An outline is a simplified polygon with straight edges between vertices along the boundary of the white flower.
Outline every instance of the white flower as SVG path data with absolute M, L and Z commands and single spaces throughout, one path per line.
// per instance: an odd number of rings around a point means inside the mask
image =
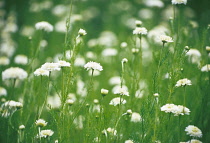
M 46 138 L 53 135 L 55 133 L 53 131 L 48 129 L 49 130 L 41 130 L 40 135 L 39 133 L 40 137 L 42 137 Z
M 131 122 L 136 122 L 134 123 L 138 122 L 141 122 L 142 120 L 142 119 L 139 113 L 133 112 L 131 116 Z
M 208 65 L 203 66 L 201 69 L 202 72 L 209 72 L 210 70 L 210 64 L 206 64 Z
M 113 98 L 110 102 L 109 105 L 113 105 L 116 106 L 120 104 L 125 104 L 126 102 L 126 100 L 122 98 L 118 97 L 117 98 Z
M 187 0 L 172 0 L 172 4 L 175 4 L 173 5 L 178 4 L 185 4 L 186 6 Z
M 41 68 L 42 69 L 50 71 L 60 71 L 60 65 L 57 63 L 46 63 L 42 65 Z
M 177 82 L 175 86 L 177 87 L 189 85 L 193 85 L 191 84 L 191 80 L 189 80 L 186 78 L 182 79 L 181 79 L 178 81 Z
M 137 27 L 133 30 L 133 34 L 136 35 L 146 35 L 147 33 L 147 29 L 143 27 Z
M 131 140 L 126 140 L 125 143 L 135 143 Z
M 129 91 L 128 93 L 127 89 L 123 88 L 120 87 L 119 89 L 118 87 L 114 93 L 115 94 L 123 95 L 128 96 L 129 96 Z
M 62 67 L 70 67 L 70 63 L 65 61 L 59 60 L 61 61 L 58 61 L 59 66 Z
M 202 137 L 202 133 L 200 129 L 197 127 L 193 125 L 190 125 L 186 127 L 185 130 L 187 133 L 187 135 L 194 137 Z
M 142 25 L 142 21 L 138 20 L 136 20 L 135 23 L 136 27 L 140 27 Z
M 202 142 L 196 139 L 193 139 L 187 142 L 185 143 L 202 143 Z
M 7 65 L 11 62 L 10 61 L 8 57 L 0 57 L 0 65 Z
M 103 69 L 101 65 L 99 64 L 101 63 L 97 63 L 95 62 L 91 61 L 86 64 L 84 66 L 85 69 L 89 70 L 92 69 L 90 70 L 95 70 L 102 71 Z
M 188 108 L 181 105 L 179 105 L 175 108 L 174 109 L 176 110 L 172 111 L 174 114 L 174 116 L 183 115 L 185 114 L 188 115 L 190 114 L 190 110 Z
M 14 60 L 15 63 L 17 64 L 26 65 L 28 63 L 28 59 L 27 56 L 23 55 L 17 55 Z
M 47 70 L 41 69 L 43 68 L 40 68 L 36 69 L 36 71 L 34 73 L 35 76 L 41 76 L 39 75 L 44 76 L 49 76 L 49 71 Z
M 107 128 L 107 130 L 106 131 L 111 134 L 115 136 L 116 134 L 117 136 L 117 131 L 115 129 L 111 128 Z
M 105 89 L 101 89 L 101 94 L 105 95 L 108 94 L 109 90 Z
M 66 104 L 70 105 L 74 105 L 73 104 L 75 101 L 71 99 L 67 99 Z
M 35 124 L 40 127 L 43 127 L 47 125 L 47 122 L 46 121 L 42 119 L 37 119 L 39 120 L 36 120 Z
M 152 94 L 156 97 L 158 97 L 160 95 L 157 93 Z
M 11 79 L 18 79 L 22 80 L 26 78 L 27 78 L 28 75 L 26 71 L 21 68 L 17 67 L 13 67 L 9 68 L 3 71 L 2 74 L 2 80 Z
M 24 125 L 20 125 L 19 128 L 21 130 L 25 129 L 25 126 Z
M 162 35 L 159 37 L 160 41 L 164 42 L 162 43 L 174 42 L 172 39 L 172 37 L 164 35 Z
M 127 58 L 123 58 L 121 62 L 123 63 L 127 63 L 128 62 Z
M 78 34 L 80 37 L 86 35 L 88 33 L 83 29 L 79 29 Z
M 172 112 L 176 111 L 177 107 L 177 105 L 171 104 L 167 104 L 161 107 L 161 111 L 163 111 L 167 113 L 174 113 Z
M 206 51 L 209 52 L 210 52 L 210 46 L 206 46 Z
M 7 117 L 11 115 L 17 110 L 23 107 L 23 104 L 22 103 L 11 100 L 9 101 L 8 101 L 3 104 L 2 104 L 1 108 L 3 109 L 1 109 L 2 115 L 3 117 Z
M 127 47 L 128 44 L 126 42 L 122 42 L 120 45 L 121 48 L 123 48 Z
M 104 49 L 102 52 L 102 56 L 106 57 L 111 56 L 116 56 L 118 52 L 116 49 L 112 48 L 106 48 L 108 49 Z
M 199 50 L 195 49 L 190 49 L 186 54 L 187 57 L 188 55 L 188 59 L 190 62 L 200 64 L 201 56 L 201 54 Z
M 45 21 L 41 21 L 43 22 L 39 22 L 35 24 L 35 28 L 38 30 L 42 30 L 48 32 L 54 31 L 53 30 L 53 26 L 49 23 Z
M 2 96 L 6 96 L 7 94 L 7 90 L 5 88 L 1 87 L 0 88 L 0 98 Z
M 115 76 L 109 79 L 109 84 L 112 85 L 119 85 L 121 82 L 121 80 L 119 76 Z

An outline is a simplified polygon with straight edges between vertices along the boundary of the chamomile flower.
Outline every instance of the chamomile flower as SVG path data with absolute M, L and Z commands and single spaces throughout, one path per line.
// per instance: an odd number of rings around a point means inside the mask
M 186 5 L 187 4 L 187 0 L 172 0 L 172 4 L 174 5 L 179 4 L 185 4 Z
M 53 26 L 49 23 L 45 21 L 41 21 L 43 22 L 39 22 L 35 24 L 35 28 L 38 30 L 42 30 L 48 32 L 52 32 L 53 30 Z
M 70 63 L 65 61 L 59 60 L 61 61 L 58 61 L 59 66 L 62 67 L 70 67 Z
M 91 61 L 86 64 L 84 66 L 85 69 L 89 70 L 92 69 L 90 70 L 95 70 L 102 71 L 103 69 L 101 65 L 99 64 L 101 63 L 97 63 L 95 62 Z
M 115 97 L 117 98 L 113 98 L 110 102 L 109 105 L 117 106 L 118 105 L 127 103 L 126 102 L 126 100 L 122 98 L 118 97 Z
M 193 125 L 190 125 L 186 127 L 185 130 L 187 133 L 187 135 L 194 137 L 202 137 L 202 131 L 197 127 Z
M 166 113 L 171 113 L 175 111 L 177 107 L 176 105 L 172 104 L 167 104 L 161 107 L 161 111 L 164 111 Z
M 80 37 L 86 35 L 88 33 L 83 29 L 79 29 L 78 33 L 78 37 L 79 35 Z
M 2 80 L 11 79 L 18 79 L 22 80 L 26 78 L 27 78 L 28 75 L 26 71 L 21 68 L 17 67 L 11 67 L 7 69 L 2 72 Z
M 41 68 L 42 69 L 49 71 L 60 71 L 60 65 L 57 63 L 46 63 L 42 65 Z
M 49 71 L 47 70 L 41 69 L 43 68 L 39 68 L 35 70 L 34 75 L 37 76 L 49 76 Z
M 136 35 L 146 35 L 147 33 L 147 29 L 143 27 L 137 27 L 133 30 L 133 34 Z
M 49 130 L 41 130 L 40 134 L 38 135 L 41 137 L 47 138 L 48 137 L 52 136 L 54 133 L 54 131 L 47 129 Z
M 202 72 L 209 72 L 210 70 L 210 64 L 206 64 L 208 65 L 203 66 L 201 69 Z
M 164 35 L 162 35 L 159 37 L 160 41 L 164 42 L 162 43 L 174 42 L 172 39 L 172 37 Z
M 137 123 L 135 122 L 141 122 L 142 120 L 142 118 L 139 113 L 135 112 L 132 112 L 131 117 L 131 122 Z
M 46 121 L 42 119 L 38 119 L 37 121 L 36 119 L 36 123 L 35 121 L 36 126 L 41 127 L 43 127 L 47 125 L 47 122 Z
M 175 86 L 177 87 L 189 85 L 192 85 L 191 82 L 192 81 L 186 78 L 185 78 L 183 79 L 178 80 Z

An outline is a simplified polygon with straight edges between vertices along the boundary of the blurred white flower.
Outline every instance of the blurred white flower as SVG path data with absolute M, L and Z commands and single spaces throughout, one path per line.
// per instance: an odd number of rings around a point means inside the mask
M 65 61 L 59 60 L 61 61 L 56 62 L 58 63 L 60 67 L 70 67 L 70 63 Z
M 105 57 L 112 56 L 116 56 L 118 52 L 116 49 L 112 48 L 107 48 L 103 50 L 101 54 L 103 54 L 101 55 Z
M 147 29 L 143 27 L 137 27 L 133 30 L 133 34 L 136 35 L 146 35 L 147 33 Z
M 10 101 L 6 101 L 6 102 L 2 104 L 1 109 L 2 117 L 8 117 L 13 114 L 16 110 L 20 109 L 24 106 L 23 105 L 22 103 L 11 100 Z
M 15 56 L 14 62 L 17 64 L 26 65 L 28 62 L 28 57 L 24 55 L 19 55 Z
M 84 66 L 85 69 L 89 70 L 92 69 L 90 70 L 95 70 L 102 71 L 103 69 L 101 65 L 99 64 L 101 63 L 97 63 L 95 62 L 91 61 L 86 64 Z
M 160 41 L 164 42 L 162 43 L 174 42 L 172 39 L 172 37 L 164 35 L 162 35 L 159 37 Z
M 80 37 L 86 35 L 88 33 L 83 29 L 79 29 L 78 33 L 78 37 L 79 35 Z
M 139 113 L 135 112 L 134 111 L 131 115 L 131 122 L 136 122 L 134 123 L 138 122 L 141 122 L 142 120 L 142 118 Z
M 187 142 L 185 143 L 202 143 L 202 142 L 196 139 L 193 139 Z
M 41 21 L 43 22 L 39 22 L 35 24 L 35 28 L 38 30 L 42 30 L 48 32 L 52 32 L 53 30 L 53 26 L 49 23 L 45 21 Z
M 47 122 L 46 121 L 42 119 L 39 119 L 35 121 L 36 126 L 41 127 L 43 127 L 47 125 Z
M 52 136 L 54 133 L 55 132 L 49 129 L 45 130 L 41 130 L 40 134 L 38 135 L 41 137 L 47 138 L 48 137 Z
M 176 111 L 177 106 L 173 104 L 167 104 L 161 107 L 161 111 L 163 111 L 167 113 L 174 113 L 172 112 Z
M 101 89 L 101 94 L 105 95 L 108 94 L 109 90 L 105 89 Z
M 117 98 L 113 98 L 110 102 L 109 105 L 117 106 L 117 105 L 121 104 L 125 104 L 126 102 L 126 100 L 122 98 L 118 97 Z
M 8 65 L 10 63 L 10 59 L 9 58 L 4 56 L 5 57 L 0 57 L 0 65 Z
M 185 78 L 183 79 L 178 80 L 175 86 L 177 87 L 189 85 L 192 85 L 191 82 L 192 81 L 186 78 Z
M 188 55 L 188 59 L 191 63 L 195 63 L 199 65 L 201 60 L 201 54 L 199 50 L 195 49 L 190 49 L 186 54 L 187 57 Z
M 208 65 L 203 66 L 201 69 L 202 72 L 209 72 L 210 70 L 210 64 L 206 64 Z
M 57 63 L 46 63 L 42 65 L 41 68 L 42 69 L 49 71 L 60 71 L 60 65 Z
M 25 126 L 24 125 L 20 125 L 19 128 L 21 130 L 25 129 Z
M 26 71 L 21 68 L 17 67 L 13 67 L 9 68 L 3 71 L 2 74 L 2 80 L 11 79 L 18 79 L 22 80 L 26 78 L 27 78 L 28 75 Z
M 37 76 L 41 76 L 39 75 L 44 76 L 49 76 L 49 71 L 47 70 L 41 69 L 43 68 L 39 68 L 35 70 L 34 75 Z
M 189 115 L 190 114 L 190 110 L 188 108 L 181 105 L 177 105 L 179 106 L 176 106 L 176 108 L 173 108 L 176 110 L 172 111 L 174 114 L 174 116 L 182 115 L 186 115 L 184 114 Z
M 6 96 L 7 94 L 7 90 L 5 88 L 1 87 L 0 88 L 0 98 L 2 96 Z
M 122 87 L 123 88 L 119 87 L 121 88 L 117 88 L 114 92 L 114 94 L 122 95 L 129 96 L 129 91 L 128 93 L 127 89 Z
M 186 127 L 185 130 L 187 133 L 187 135 L 194 137 L 202 137 L 202 133 L 200 129 L 197 127 L 193 125 L 190 125 Z
M 177 4 L 185 4 L 186 5 L 187 4 L 187 0 L 172 0 L 172 4 L 176 5 Z

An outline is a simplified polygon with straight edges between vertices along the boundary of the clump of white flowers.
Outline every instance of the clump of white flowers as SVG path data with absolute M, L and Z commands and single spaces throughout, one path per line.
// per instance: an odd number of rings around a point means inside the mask
M 201 69 L 202 72 L 209 72 L 210 70 L 210 64 L 206 64 L 208 65 L 203 66 Z
M 102 71 L 103 69 L 101 65 L 99 64 L 101 63 L 97 63 L 95 62 L 92 61 L 88 62 L 88 63 L 84 65 L 84 68 L 88 70 L 95 70 Z
M 133 34 L 136 35 L 146 35 L 147 33 L 147 29 L 143 27 L 137 27 L 133 30 Z
M 185 115 L 189 115 L 190 114 L 190 110 L 188 108 L 181 105 L 169 104 L 165 104 L 167 105 L 163 105 L 161 108 L 161 111 L 164 111 L 166 113 L 172 113 L 175 115 L 173 116 Z
M 28 63 L 28 59 L 27 56 L 23 55 L 17 55 L 14 60 L 15 63 L 17 64 L 26 65 Z
M 172 37 L 164 35 L 162 35 L 159 37 L 160 41 L 164 42 L 162 43 L 174 42 L 172 38 Z
M 191 80 L 190 80 L 186 78 L 178 80 L 175 86 L 177 87 L 189 85 L 192 85 Z
M 35 28 L 38 30 L 42 30 L 48 32 L 52 32 L 53 30 L 53 26 L 49 23 L 45 21 L 41 21 L 43 22 L 39 22 L 35 24 Z
M 40 137 L 42 137 L 46 138 L 52 136 L 54 133 L 54 131 L 47 129 L 49 130 L 41 130 L 41 132 L 39 134 Z
M 21 68 L 17 67 L 11 67 L 7 69 L 2 72 L 2 80 L 11 79 L 18 79 L 22 80 L 26 78 L 27 78 L 28 75 L 26 71 Z
M 118 105 L 127 103 L 126 102 L 126 100 L 122 98 L 118 97 L 115 97 L 117 98 L 113 98 L 110 102 L 109 105 L 117 106 Z
M 187 0 L 172 0 L 172 4 L 176 5 L 177 4 L 185 4 L 186 5 L 187 4 Z
M 47 125 L 47 122 L 46 121 L 42 119 L 38 119 L 37 121 L 36 119 L 36 123 L 35 121 L 36 126 L 41 127 L 43 127 Z
M 200 137 L 198 138 L 202 137 L 202 131 L 197 127 L 193 125 L 190 125 L 186 127 L 185 130 L 187 133 L 187 135 L 194 137 Z

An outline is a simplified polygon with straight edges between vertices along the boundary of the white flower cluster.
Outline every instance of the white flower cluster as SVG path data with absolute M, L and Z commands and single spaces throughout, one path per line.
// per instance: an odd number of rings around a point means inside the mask
M 27 78 L 28 75 L 26 71 L 21 68 L 17 67 L 11 67 L 7 69 L 2 72 L 2 80 L 11 79 L 18 79 L 22 80 L 26 78 Z
M 110 102 L 109 105 L 117 106 L 118 105 L 127 103 L 126 102 L 126 100 L 122 98 L 118 97 L 115 97 L 117 98 L 113 98 Z
M 186 5 L 187 4 L 187 0 L 172 0 L 172 4 L 176 5 L 177 4 L 185 4 Z
M 193 125 L 190 125 L 186 127 L 185 130 L 187 133 L 187 135 L 194 137 L 202 137 L 202 131 L 197 127 Z
M 143 27 L 137 27 L 133 30 L 133 34 L 136 35 L 146 35 L 147 33 L 147 29 Z
M 102 71 L 103 69 L 101 65 L 99 64 L 101 63 L 97 63 L 95 62 L 92 61 L 88 62 L 88 63 L 84 65 L 84 68 L 88 70 L 95 70 Z
M 175 86 L 177 87 L 189 85 L 192 85 L 191 80 L 190 80 L 186 78 L 178 80 Z
M 129 92 L 126 90 L 128 89 L 126 89 L 122 87 L 123 88 L 120 87 L 119 89 L 118 87 L 114 93 L 115 94 L 122 95 L 129 96 Z
M 161 107 L 161 111 L 164 111 L 166 113 L 172 113 L 175 115 L 173 116 L 186 115 L 184 114 L 189 115 L 190 114 L 190 110 L 188 108 L 181 105 L 167 104 Z
M 46 63 L 41 66 L 41 68 L 36 69 L 34 73 L 35 76 L 49 76 L 49 73 L 52 71 L 60 71 L 61 67 L 70 67 L 70 63 L 65 61 L 60 61 L 62 60 L 58 61 L 57 63 Z
M 35 28 L 38 30 L 42 30 L 48 32 L 52 32 L 53 30 L 53 26 L 49 23 L 45 21 L 41 21 L 43 22 L 39 22 L 35 24 Z
M 9 101 L 8 101 L 3 104 L 2 103 L 1 109 L 2 107 L 2 117 L 7 117 L 11 115 L 17 110 L 23 107 L 23 104 L 22 103 L 11 100 Z

